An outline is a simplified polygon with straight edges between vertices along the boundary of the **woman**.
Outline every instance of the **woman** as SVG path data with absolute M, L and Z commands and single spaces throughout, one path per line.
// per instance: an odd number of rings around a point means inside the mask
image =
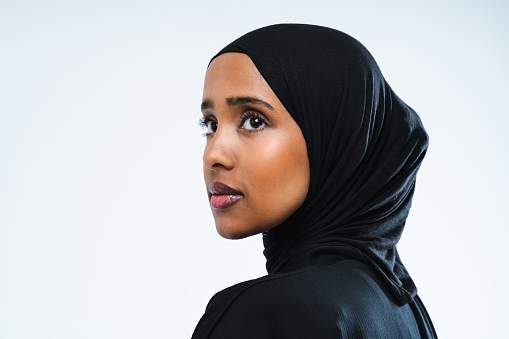
M 336 30 L 312 25 L 284 24 L 265 27 L 246 34 L 221 50 L 210 62 L 206 75 L 202 107 L 207 143 L 203 158 L 205 179 L 217 230 L 225 238 L 240 238 L 263 232 L 268 275 L 258 279 L 241 283 L 217 293 L 211 300 L 192 338 L 433 338 L 437 335 L 415 287 L 396 250 L 411 204 L 416 174 L 427 148 L 427 135 L 417 114 L 396 96 L 384 79 L 372 56 L 358 41 Z

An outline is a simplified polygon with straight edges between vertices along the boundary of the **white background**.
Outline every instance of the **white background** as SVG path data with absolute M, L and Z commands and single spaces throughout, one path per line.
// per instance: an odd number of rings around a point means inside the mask
M 509 270 L 507 245 L 509 197 L 508 128 L 509 4 L 503 1 L 265 1 L 250 2 L 228 1 L 204 2 L 142 1 L 6 1 L 0 1 L 0 338 L 189 338 L 211 295 L 229 285 L 265 274 L 260 235 L 240 241 L 222 240 L 215 232 L 202 178 L 201 155 L 204 143 L 198 123 L 203 77 L 209 59 L 228 42 L 253 29 L 278 22 L 300 22 L 324 25 L 343 30 L 360 40 L 372 53 L 395 92 L 419 113 L 430 135 L 430 149 L 419 174 L 414 203 L 399 249 L 403 260 L 414 279 L 441 338 L 501 338 L 507 335 Z

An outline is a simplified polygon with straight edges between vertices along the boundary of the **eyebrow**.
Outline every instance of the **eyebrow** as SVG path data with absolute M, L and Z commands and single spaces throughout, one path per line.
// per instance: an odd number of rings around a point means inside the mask
M 201 104 L 201 109 L 202 111 L 206 109 L 213 109 L 214 106 L 211 100 L 207 99 L 204 99 Z
M 254 97 L 246 96 L 239 96 L 235 97 L 230 97 L 226 98 L 226 101 L 227 105 L 231 107 L 243 104 L 257 104 L 262 105 L 271 110 L 275 110 L 274 109 L 270 104 L 263 100 Z M 213 109 L 214 107 L 213 102 L 209 99 L 204 99 L 201 105 L 201 110 L 204 110 L 209 108 Z

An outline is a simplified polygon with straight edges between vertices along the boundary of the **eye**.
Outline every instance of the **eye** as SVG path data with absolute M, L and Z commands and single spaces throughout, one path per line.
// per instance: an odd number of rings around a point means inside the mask
M 205 122 L 205 126 L 206 130 L 205 132 L 207 135 L 216 132 L 218 123 L 212 120 L 208 120 L 206 121 Z
M 266 126 L 266 122 L 262 116 L 253 112 L 248 112 L 241 118 L 243 118 L 243 122 L 241 128 L 244 129 L 249 130 L 253 130 L 260 129 Z
M 199 124 L 205 131 L 204 135 L 208 135 L 216 132 L 218 123 L 210 117 L 203 117 L 199 119 Z

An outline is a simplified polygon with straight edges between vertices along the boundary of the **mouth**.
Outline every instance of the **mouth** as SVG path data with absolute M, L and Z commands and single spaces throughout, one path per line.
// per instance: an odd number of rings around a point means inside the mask
M 208 186 L 208 190 L 211 195 L 210 199 L 210 203 L 213 208 L 219 209 L 223 209 L 228 207 L 232 205 L 244 197 L 244 195 L 240 192 L 223 183 L 217 181 L 215 182 L 211 182 Z

